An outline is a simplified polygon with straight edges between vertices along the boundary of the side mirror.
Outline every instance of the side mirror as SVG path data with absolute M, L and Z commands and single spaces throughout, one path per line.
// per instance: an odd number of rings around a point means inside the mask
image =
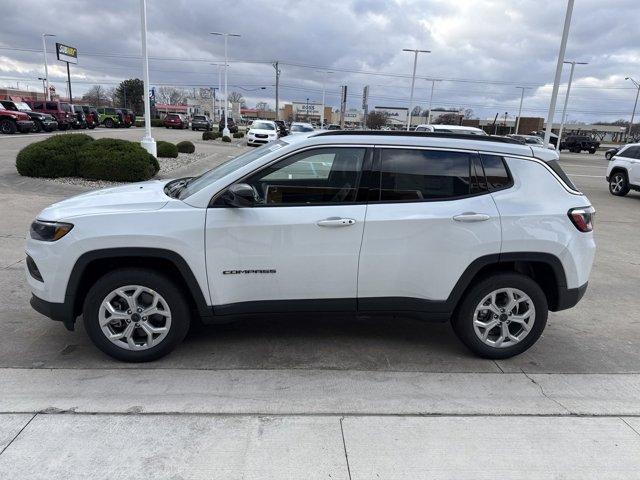
M 222 199 L 225 204 L 234 207 L 248 207 L 253 206 L 256 202 L 257 195 L 254 189 L 251 185 L 244 183 L 232 184 L 223 194 Z

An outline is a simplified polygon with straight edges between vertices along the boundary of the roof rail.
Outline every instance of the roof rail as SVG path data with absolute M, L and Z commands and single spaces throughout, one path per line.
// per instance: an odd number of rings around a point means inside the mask
M 498 136 L 450 133 L 442 132 L 426 132 L 404 131 L 361 130 L 331 130 L 333 131 L 320 132 L 310 137 L 331 136 L 337 135 L 340 136 L 358 135 L 373 136 L 386 136 L 409 137 L 440 138 L 447 138 L 467 140 L 496 142 L 523 145 L 521 142 L 511 138 Z

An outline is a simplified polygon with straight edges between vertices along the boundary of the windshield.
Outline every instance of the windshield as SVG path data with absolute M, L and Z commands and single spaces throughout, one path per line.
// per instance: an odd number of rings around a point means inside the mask
M 26 103 L 22 102 L 15 102 L 15 104 L 17 107 L 19 111 L 23 111 L 27 112 L 31 111 L 31 109 Z
M 291 132 L 308 132 L 313 131 L 313 128 L 307 126 L 301 125 L 292 125 L 290 129 Z
M 188 197 L 199 191 L 212 183 L 245 166 L 257 159 L 278 149 L 289 144 L 280 139 L 279 141 L 270 143 L 249 151 L 241 155 L 219 165 L 197 177 L 191 179 L 180 193 L 178 198 L 183 199 Z
M 542 144 L 544 143 L 542 139 L 538 137 L 526 137 L 525 140 L 526 143 L 533 144 Z
M 275 126 L 272 124 L 268 122 L 253 122 L 250 128 L 252 129 L 271 130 L 275 130 Z

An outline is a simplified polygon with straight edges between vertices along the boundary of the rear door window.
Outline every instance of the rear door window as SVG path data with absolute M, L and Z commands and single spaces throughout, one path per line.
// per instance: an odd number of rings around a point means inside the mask
M 57 111 L 58 109 L 58 104 L 55 102 L 47 102 L 46 105 L 46 109 L 49 110 L 53 110 Z
M 464 152 L 460 152 L 414 149 L 388 149 L 382 148 L 380 154 L 379 166 L 380 184 L 380 201 L 389 202 L 444 200 L 459 198 L 478 193 L 479 183 L 476 178 L 472 181 L 475 185 L 472 190 L 471 160 L 476 154 Z

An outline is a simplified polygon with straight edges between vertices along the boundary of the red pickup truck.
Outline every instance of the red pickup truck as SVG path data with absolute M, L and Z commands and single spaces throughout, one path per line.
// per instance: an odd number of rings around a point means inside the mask
M 22 112 L 17 111 L 7 110 L 0 102 L 0 131 L 4 134 L 11 134 L 17 131 L 24 133 L 30 132 L 34 126 L 33 122 L 27 114 Z

